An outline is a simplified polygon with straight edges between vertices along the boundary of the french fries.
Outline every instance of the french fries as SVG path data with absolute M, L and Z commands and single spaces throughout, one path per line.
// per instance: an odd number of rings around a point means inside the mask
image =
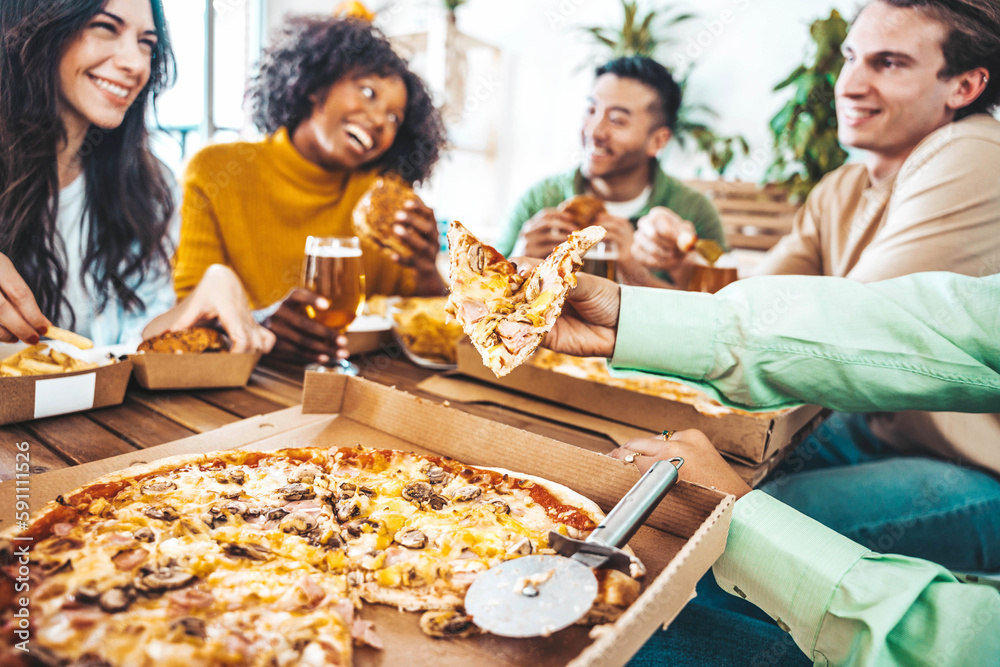
M 56 327 L 50 325 L 44 335 L 50 339 L 62 341 L 83 350 L 90 349 L 94 347 L 93 341 L 85 337 L 70 331 Z
M 46 344 L 38 344 L 22 350 L 7 358 L 0 361 L 0 377 L 16 377 L 65 373 L 92 369 L 97 368 L 98 364 L 77 359 L 57 350 L 47 348 Z

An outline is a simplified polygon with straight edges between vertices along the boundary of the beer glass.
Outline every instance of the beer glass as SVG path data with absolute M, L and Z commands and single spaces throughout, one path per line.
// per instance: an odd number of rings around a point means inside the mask
M 611 239 L 604 239 L 589 250 L 583 258 L 582 271 L 590 274 L 599 276 L 613 281 L 617 281 L 617 266 L 619 255 L 617 245 Z
M 345 332 L 347 328 L 363 309 L 366 290 L 361 246 L 358 237 L 318 237 L 309 236 L 306 242 L 302 286 L 330 301 L 330 308 L 321 310 L 310 305 L 304 306 L 304 315 L 331 329 L 338 335 Z M 329 365 L 311 364 L 305 369 L 356 375 L 360 372 L 357 366 L 345 359 L 329 361 Z

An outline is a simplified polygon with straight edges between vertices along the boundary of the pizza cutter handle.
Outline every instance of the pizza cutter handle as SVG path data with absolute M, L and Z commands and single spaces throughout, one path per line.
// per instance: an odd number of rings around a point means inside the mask
M 623 547 L 650 515 L 667 493 L 676 483 L 679 477 L 678 470 L 683 463 L 683 458 L 676 457 L 671 459 L 657 461 L 653 465 L 618 503 L 585 541 L 615 548 Z

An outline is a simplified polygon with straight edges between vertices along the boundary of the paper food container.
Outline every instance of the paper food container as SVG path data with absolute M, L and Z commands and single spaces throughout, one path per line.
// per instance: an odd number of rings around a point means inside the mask
M 226 352 L 192 353 L 159 353 L 143 352 L 130 354 L 128 358 L 133 363 L 136 380 L 143 388 L 153 390 L 198 389 L 236 387 L 245 387 L 262 354 L 258 353 L 234 354 Z
M 795 444 L 817 425 L 822 408 L 815 406 L 805 406 L 759 415 L 737 412 L 715 416 L 703 414 L 690 405 L 659 397 L 572 376 L 524 363 L 502 378 L 498 378 L 483 364 L 481 356 L 471 343 L 460 343 L 458 347 L 458 369 L 460 373 L 483 381 L 569 406 L 585 412 L 658 433 L 665 429 L 678 430 L 693 428 L 703 431 L 719 450 L 750 463 L 761 463 L 768 460 L 781 450 Z
M 133 365 L 128 361 L 119 361 L 108 357 L 110 348 L 93 348 L 89 350 L 82 350 L 58 341 L 45 341 L 53 348 L 79 359 L 100 364 L 96 369 L 57 374 L 14 377 L 0 377 L 0 424 L 7 424 L 115 405 L 122 404 Z M 0 359 L 4 359 L 27 347 L 24 343 L 0 345 Z
M 333 374 L 307 373 L 303 398 L 305 405 L 238 422 L 214 431 L 137 452 L 31 477 L 31 509 L 104 474 L 168 456 L 237 448 L 268 450 L 302 446 L 363 446 L 400 449 L 448 456 L 472 465 L 500 467 L 544 477 L 566 485 L 596 501 L 607 512 L 640 478 L 635 466 L 407 394 L 363 379 Z M 486 635 L 465 639 L 441 640 L 424 636 L 418 625 L 419 613 L 402 612 L 384 605 L 366 604 L 360 616 L 373 622 L 386 647 L 381 652 L 366 647 L 356 648 L 354 665 L 434 665 L 442 667 L 605 666 L 624 665 L 656 629 L 671 621 L 690 599 L 696 583 L 724 551 L 734 498 L 719 491 L 680 481 L 629 543 L 648 569 L 640 598 L 596 639 L 589 638 L 590 626 L 572 626 L 546 638 L 512 639 Z M 0 484 L 0 506 L 12 506 L 16 492 L 13 481 Z M 12 513 L 0 517 L 0 530 L 13 518 Z
M 363 354 L 375 351 L 388 344 L 392 344 L 392 321 L 382 316 L 365 314 L 358 317 L 350 324 L 345 334 L 348 340 L 347 348 L 351 355 Z

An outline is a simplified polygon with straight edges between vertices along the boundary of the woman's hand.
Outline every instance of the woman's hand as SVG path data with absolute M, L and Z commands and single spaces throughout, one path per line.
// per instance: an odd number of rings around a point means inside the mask
M 436 260 L 440 245 L 436 218 L 432 210 L 417 199 L 404 202 L 404 208 L 396 213 L 396 221 L 391 229 L 403 243 L 413 251 L 412 257 L 404 257 L 397 253 L 392 253 L 392 261 L 414 268 L 419 275 L 417 293 L 422 295 L 441 294 L 444 290 L 444 284 L 437 269 Z
M 542 346 L 557 352 L 584 357 L 611 357 L 614 353 L 620 304 L 620 288 L 613 281 L 578 272 L 576 276 L 578 285 L 569 291 L 562 312 L 554 326 L 542 341 Z M 530 258 L 520 258 L 514 261 L 520 269 L 521 275 L 527 275 L 540 260 Z
M 339 335 L 333 330 L 308 317 L 305 313 L 307 306 L 319 310 L 328 310 L 331 304 L 327 299 L 303 288 L 297 288 L 292 290 L 265 324 L 277 338 L 272 355 L 276 358 L 298 364 L 318 363 L 324 364 L 336 359 L 346 359 L 349 354 L 346 348 L 348 342 L 346 336 Z
M 255 322 L 242 283 L 233 270 L 223 265 L 217 264 L 209 267 L 193 292 L 168 311 L 151 321 L 143 331 L 143 338 L 147 339 L 167 331 L 186 329 L 197 325 L 215 321 L 224 329 L 232 342 L 232 353 L 268 352 L 275 346 L 275 335 Z
M 32 345 L 36 344 L 51 324 L 41 312 L 31 291 L 8 257 L 0 252 L 0 342 L 11 343 L 20 340 Z
M 722 457 L 706 436 L 700 431 L 692 429 L 673 433 L 667 440 L 660 438 L 643 438 L 630 440 L 622 447 L 609 453 L 612 458 L 630 461 L 639 467 L 640 471 L 644 473 L 658 460 L 665 460 L 676 457 L 684 458 L 684 465 L 679 469 L 680 478 L 686 481 L 713 488 L 740 498 L 751 490 L 747 484 Z

